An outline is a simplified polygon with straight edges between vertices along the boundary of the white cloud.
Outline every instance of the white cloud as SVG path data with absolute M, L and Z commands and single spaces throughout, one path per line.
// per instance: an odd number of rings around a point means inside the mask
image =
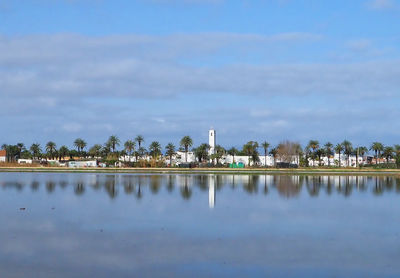
M 392 9 L 396 7 L 397 7 L 397 5 L 395 1 L 391 0 L 371 0 L 373 1 L 369 1 L 367 4 L 369 8 L 377 10 L 385 10 Z
M 226 130 L 226 135 L 240 143 L 249 138 L 240 138 L 241 130 L 246 130 L 256 137 L 269 131 L 269 135 L 282 139 L 291 138 L 290 134 L 296 131 L 309 137 L 318 132 L 340 136 L 336 130 L 350 132 L 349 125 L 373 121 L 380 102 L 385 107 L 398 101 L 400 82 L 400 60 L 347 63 L 270 63 L 267 58 L 261 62 L 238 62 L 232 54 L 243 55 L 243 49 L 251 48 L 252 54 L 264 55 L 269 47 L 292 46 L 299 43 L 305 46 L 319 42 L 321 36 L 302 33 L 279 34 L 268 36 L 252 34 L 212 33 L 208 34 L 179 34 L 164 36 L 121 35 L 117 36 L 93 37 L 70 34 L 0 37 L 0 92 L 4 109 L 0 111 L 2 125 L 7 126 L 13 136 L 29 133 L 29 141 L 45 140 L 49 137 L 57 139 L 66 144 L 72 141 L 77 132 L 91 144 L 104 141 L 109 134 L 118 134 L 129 138 L 138 133 L 149 134 L 159 140 L 168 142 L 173 134 L 199 134 L 213 125 Z M 319 112 L 316 121 L 314 112 L 300 113 L 288 113 L 294 109 L 285 105 L 295 103 L 308 109 L 321 100 L 326 101 L 325 112 Z M 373 99 L 376 104 L 364 108 L 357 114 L 351 114 L 353 107 L 343 108 L 343 104 L 363 105 Z M 368 47 L 368 41 L 352 41 L 349 46 L 360 49 Z M 380 116 L 387 124 L 398 115 Z M 332 110 L 346 111 L 345 115 L 325 113 Z M 258 105 L 270 100 L 275 101 L 261 109 Z M 382 124 L 381 137 L 390 132 L 382 129 L 388 125 Z M 376 127 L 364 128 L 372 134 Z M 338 127 L 336 122 L 339 117 L 343 127 Z M 347 115 L 352 115 L 354 120 L 346 120 Z M 205 62 L 190 61 L 194 57 Z M 301 103 L 301 99 L 308 99 L 310 103 Z M 220 99 L 211 99 L 212 95 L 218 95 Z M 246 109 L 253 106 L 257 107 L 251 111 Z M 1 142 L 10 139 L 0 138 Z
M 75 133 L 81 131 L 83 127 L 82 126 L 81 124 L 77 123 L 66 123 L 62 125 L 62 129 L 68 132 L 72 132 Z

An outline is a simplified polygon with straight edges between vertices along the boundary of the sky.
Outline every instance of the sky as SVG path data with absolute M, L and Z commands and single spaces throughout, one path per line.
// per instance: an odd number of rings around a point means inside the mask
M 144 136 L 146 145 L 158 140 L 162 145 L 172 142 L 177 146 L 184 135 L 193 137 L 195 146 L 208 141 L 208 130 L 212 127 L 216 129 L 217 143 L 227 148 L 234 146 L 240 147 L 248 141 L 269 141 L 273 146 L 284 140 L 297 141 L 304 145 L 311 139 L 335 143 L 348 139 L 356 146 L 363 145 L 370 146 L 374 140 L 388 145 L 400 143 L 400 13 L 400 0 L 342 0 L 332 1 L 298 0 L 33 0 L 0 0 L 0 126 L 0 144 L 22 142 L 28 145 L 37 142 L 43 145 L 51 140 L 60 145 L 71 146 L 76 138 L 81 137 L 90 145 L 105 142 L 110 135 L 117 135 L 123 142 L 140 134 Z

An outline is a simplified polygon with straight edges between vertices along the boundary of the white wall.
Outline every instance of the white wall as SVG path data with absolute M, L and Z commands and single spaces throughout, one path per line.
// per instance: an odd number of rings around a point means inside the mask
M 340 157 L 340 166 L 343 167 L 348 167 L 346 166 L 353 167 L 357 167 L 357 160 L 355 155 L 351 155 L 348 160 L 347 155 L 341 154 Z M 339 166 L 339 154 L 335 154 L 334 156 L 329 158 L 330 166 Z M 312 166 L 319 166 L 319 162 L 318 158 L 313 161 L 310 157 L 309 160 L 309 165 Z M 328 166 L 328 157 L 324 156 L 325 157 L 321 157 L 321 165 L 326 166 Z M 366 162 L 363 157 L 359 156 L 358 159 L 358 164 L 362 164 L 366 163 Z M 350 164 L 349 162 L 350 159 Z
M 71 161 L 67 163 L 70 168 L 78 168 L 93 167 L 97 167 L 97 162 L 95 161 Z
M 32 159 L 18 159 L 18 164 L 32 164 Z

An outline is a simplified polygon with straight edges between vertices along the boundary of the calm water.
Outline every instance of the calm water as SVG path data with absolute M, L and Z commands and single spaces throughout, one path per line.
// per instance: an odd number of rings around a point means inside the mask
M 0 277 L 400 277 L 400 179 L 389 177 L 230 175 L 159 175 L 43 173 L 0 173 Z

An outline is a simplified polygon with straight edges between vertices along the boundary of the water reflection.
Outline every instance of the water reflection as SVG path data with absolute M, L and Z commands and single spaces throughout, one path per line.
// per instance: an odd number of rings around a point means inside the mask
M 74 188 L 73 192 L 78 196 L 86 193 L 88 189 L 104 192 L 112 199 L 117 198 L 119 194 L 134 195 L 137 199 L 141 199 L 148 193 L 156 196 L 164 187 L 169 194 L 174 192 L 175 188 L 179 188 L 180 197 L 185 200 L 190 200 L 194 194 L 200 194 L 208 191 L 208 199 L 210 208 L 215 207 L 217 191 L 230 190 L 234 191 L 241 190 L 250 195 L 262 194 L 267 196 L 275 192 L 284 199 L 296 198 L 304 192 L 310 197 L 317 197 L 323 194 L 329 196 L 336 193 L 347 198 L 353 194 L 371 193 L 375 196 L 380 196 L 388 192 L 400 193 L 400 178 L 387 176 L 316 176 L 294 175 L 217 175 L 213 174 L 203 175 L 148 175 L 102 174 L 87 174 L 71 175 L 67 174 L 47 175 L 36 175 L 34 180 L 15 179 L 15 175 L 11 178 L 3 177 L 0 181 L 0 189 L 14 189 L 18 192 L 22 192 L 28 186 L 34 193 L 43 187 L 49 195 L 60 189 L 63 190 L 69 186 Z
M 0 277 L 189 277 L 193 276 L 208 277 L 399 277 L 400 237 L 399 205 L 400 177 L 372 176 L 240 175 L 183 175 L 36 173 L 0 173 L 0 200 L 2 207 L 0 218 Z

